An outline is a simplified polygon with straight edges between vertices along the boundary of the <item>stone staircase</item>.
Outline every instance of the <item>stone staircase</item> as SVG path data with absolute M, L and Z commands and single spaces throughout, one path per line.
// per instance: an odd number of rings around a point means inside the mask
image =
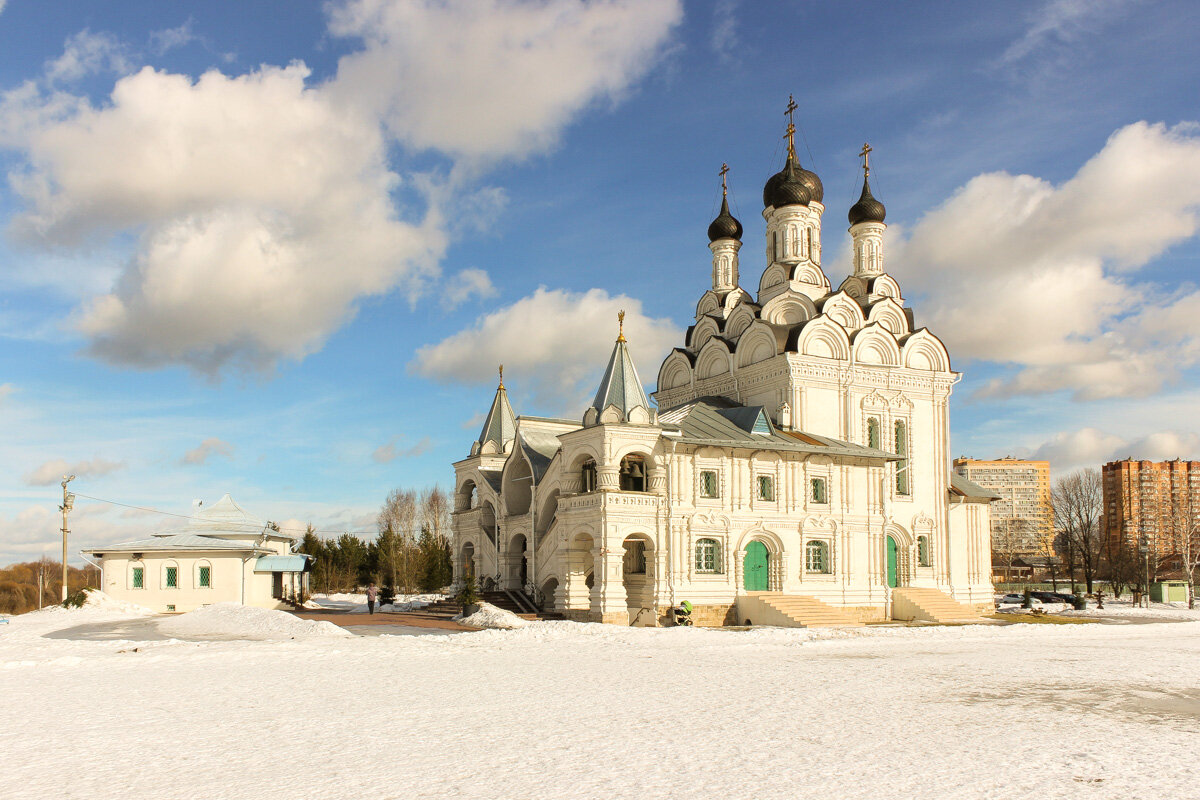
M 861 627 L 863 623 L 833 606 L 809 596 L 769 592 L 752 593 L 738 597 L 738 610 L 739 622 L 757 625 L 770 625 L 786 627 Z
M 958 602 L 945 593 L 935 589 L 911 587 L 903 587 L 892 590 L 892 619 L 908 621 L 918 620 L 943 624 L 959 622 L 977 622 L 982 618 L 973 608 Z

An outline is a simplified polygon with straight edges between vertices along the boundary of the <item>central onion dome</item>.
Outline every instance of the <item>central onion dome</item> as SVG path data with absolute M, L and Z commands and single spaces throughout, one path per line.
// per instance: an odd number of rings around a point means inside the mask
M 708 236 L 711 242 L 726 238 L 740 240 L 743 230 L 741 223 L 731 214 L 728 205 L 727 198 L 723 197 L 720 213 L 713 221 L 708 228 Z
M 814 197 L 805 175 L 811 175 L 816 182 L 816 186 L 820 188 L 820 181 L 811 173 L 801 168 L 793 153 L 789 152 L 787 160 L 783 169 L 768 179 L 763 191 L 763 202 L 765 207 L 779 208 L 791 205 L 807 205 Z
M 864 222 L 884 222 L 886 211 L 884 205 L 873 196 L 870 190 L 869 179 L 864 176 L 864 185 L 860 199 L 849 209 L 848 219 L 851 226 Z

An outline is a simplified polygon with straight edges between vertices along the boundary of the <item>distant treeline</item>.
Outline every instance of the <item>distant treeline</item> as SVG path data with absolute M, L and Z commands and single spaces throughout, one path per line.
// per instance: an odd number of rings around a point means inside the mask
M 39 608 L 39 583 L 42 606 L 55 605 L 61 601 L 61 562 L 48 559 L 38 561 L 15 564 L 0 569 L 0 614 L 21 614 Z M 69 593 L 74 593 L 86 586 L 99 587 L 99 571 L 95 568 L 84 569 L 69 567 L 68 576 Z
M 372 542 L 348 533 L 327 540 L 318 536 L 310 525 L 298 550 L 315 557 L 310 584 L 312 591 L 325 593 L 353 591 L 373 581 L 383 588 L 406 594 L 437 591 L 452 582 L 452 564 L 449 538 L 451 509 L 448 496 L 437 488 L 420 493 L 409 490 L 392 490 L 377 518 L 379 532 Z

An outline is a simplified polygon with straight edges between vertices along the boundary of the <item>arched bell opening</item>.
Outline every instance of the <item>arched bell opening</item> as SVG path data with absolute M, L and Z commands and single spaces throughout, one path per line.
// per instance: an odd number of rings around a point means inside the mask
M 618 476 L 619 480 L 619 487 L 622 491 L 643 492 L 648 491 L 647 466 L 645 456 L 638 454 L 630 454 L 621 459 Z

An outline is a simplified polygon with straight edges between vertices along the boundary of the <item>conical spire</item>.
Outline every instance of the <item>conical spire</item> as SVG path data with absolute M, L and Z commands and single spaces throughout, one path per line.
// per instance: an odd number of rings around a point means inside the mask
M 499 367 L 500 380 L 493 402 L 486 418 L 480 435 L 476 443 L 480 452 L 490 443 L 495 447 L 494 452 L 501 453 L 505 452 L 507 444 L 515 439 L 516 425 L 516 417 L 509 401 L 503 381 L 503 365 Z
M 649 420 L 650 404 L 629 353 L 626 340 L 623 334 L 623 323 L 625 312 L 621 311 L 618 316 L 621 329 L 604 375 L 591 406 L 599 416 L 610 407 L 614 407 L 620 414 L 620 419 L 615 421 L 630 422 L 635 409 L 641 407 L 645 422 Z

